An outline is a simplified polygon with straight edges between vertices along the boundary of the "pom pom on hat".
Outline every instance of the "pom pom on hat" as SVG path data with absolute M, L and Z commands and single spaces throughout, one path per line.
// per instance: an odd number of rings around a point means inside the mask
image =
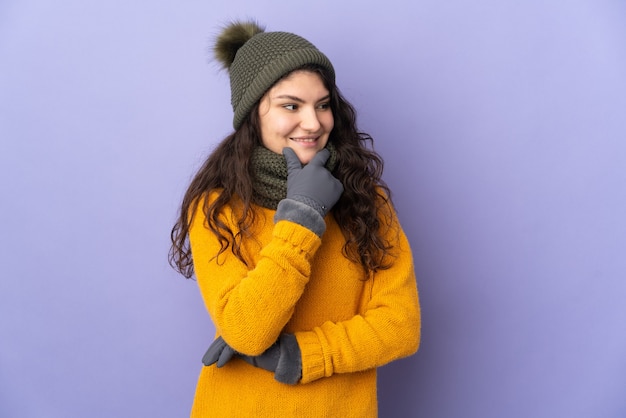
M 295 34 L 284 32 L 265 32 L 265 28 L 253 21 L 244 22 L 235 21 L 224 28 L 216 41 L 214 48 L 215 58 L 229 71 L 231 90 L 231 103 L 234 111 L 233 126 L 237 130 L 252 108 L 275 83 L 290 72 L 309 64 L 319 65 L 328 71 L 333 82 L 335 76 L 334 69 L 328 58 L 307 40 Z
M 224 69 L 229 69 L 235 58 L 237 51 L 251 38 L 257 34 L 265 31 L 265 28 L 253 21 L 244 22 L 237 21 L 225 27 L 217 39 L 214 48 L 214 53 L 216 58 L 222 65 Z

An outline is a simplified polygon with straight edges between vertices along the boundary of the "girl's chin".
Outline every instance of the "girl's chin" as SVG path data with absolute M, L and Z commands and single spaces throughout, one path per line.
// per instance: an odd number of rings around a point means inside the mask
M 314 151 L 313 149 L 307 150 L 300 150 L 294 149 L 296 155 L 302 164 L 308 164 L 313 158 L 317 153 L 319 150 L 315 149 Z
M 302 164 L 307 164 L 313 159 L 316 154 L 324 148 L 320 143 L 315 143 L 315 146 L 310 146 L 312 144 L 307 144 L 308 146 L 298 146 L 298 144 L 294 144 L 289 146 L 292 148 Z

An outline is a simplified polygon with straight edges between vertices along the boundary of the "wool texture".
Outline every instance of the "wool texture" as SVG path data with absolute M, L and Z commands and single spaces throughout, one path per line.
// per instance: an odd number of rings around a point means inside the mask
M 251 161 L 253 178 L 254 196 L 254 202 L 259 205 L 271 209 L 277 209 L 278 203 L 287 196 L 287 178 L 288 174 L 285 156 L 271 151 L 263 146 L 259 145 L 254 149 Z M 336 149 L 332 143 L 328 142 L 326 147 L 330 152 L 330 156 L 325 166 L 331 173 L 337 164 L 337 154 Z
M 301 350 L 302 376 L 296 386 L 277 382 L 273 373 L 253 366 L 236 357 L 220 368 L 213 365 L 201 369 L 191 414 L 192 418 L 207 417 L 312 417 L 373 418 L 378 415 L 376 387 L 376 368 L 397 359 L 413 354 L 417 349 L 420 337 L 420 312 L 411 249 L 394 213 L 387 219 L 393 226 L 385 235 L 394 245 L 394 263 L 389 269 L 376 272 L 368 279 L 362 267 L 342 255 L 345 237 L 331 213 L 325 217 L 326 229 L 323 239 L 308 229 L 286 219 L 273 223 L 274 210 L 255 205 L 255 223 L 242 242 L 242 252 L 249 265 L 244 264 L 228 250 L 215 258 L 222 244 L 206 226 L 201 201 L 190 229 L 190 239 L 198 285 L 216 331 L 234 350 L 245 355 L 260 355 L 284 333 L 294 334 Z M 241 205 L 234 202 L 224 208 L 220 218 L 237 234 L 236 220 L 240 216 Z M 211 203 L 219 194 L 218 190 L 205 197 Z

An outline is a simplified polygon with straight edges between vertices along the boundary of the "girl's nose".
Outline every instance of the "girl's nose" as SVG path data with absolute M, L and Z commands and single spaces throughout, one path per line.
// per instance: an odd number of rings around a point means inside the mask
M 317 114 L 316 109 L 307 109 L 303 110 L 301 114 L 302 116 L 300 124 L 303 129 L 310 132 L 314 132 L 318 131 L 321 125 Z

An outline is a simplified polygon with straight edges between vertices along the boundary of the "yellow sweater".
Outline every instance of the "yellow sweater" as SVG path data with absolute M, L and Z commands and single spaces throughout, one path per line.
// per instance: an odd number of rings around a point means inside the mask
M 202 368 L 191 413 L 191 417 L 316 417 L 364 418 L 377 416 L 376 367 L 416 352 L 420 337 L 420 313 L 411 251 L 408 242 L 397 221 L 394 234 L 396 258 L 392 268 L 378 272 L 366 281 L 363 269 L 343 256 L 342 249 L 345 239 L 332 215 L 325 218 L 327 229 L 321 239 L 306 228 L 288 221 L 273 222 L 274 210 L 256 207 L 257 219 L 249 239 L 244 242 L 244 256 L 250 263 L 250 270 L 228 250 L 218 259 L 213 258 L 220 248 L 218 240 L 204 225 L 205 219 L 200 204 L 190 231 L 195 271 L 202 295 L 217 332 L 236 351 L 249 355 L 259 355 L 275 342 L 282 332 L 295 333 L 302 355 L 302 380 L 293 386 L 277 382 L 272 373 L 235 358 L 220 369 L 214 365 Z M 222 215 L 232 228 L 236 215 L 230 207 Z

